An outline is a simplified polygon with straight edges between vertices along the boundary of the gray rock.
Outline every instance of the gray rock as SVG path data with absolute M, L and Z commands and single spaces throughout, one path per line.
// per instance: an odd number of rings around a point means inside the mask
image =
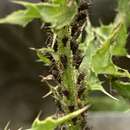
M 89 124 L 92 128 L 92 130 L 130 130 L 130 113 L 120 113 L 116 112 L 118 113 L 107 112 L 103 113 L 104 112 L 100 112 L 98 113 L 90 113 L 88 117 L 89 123 Z

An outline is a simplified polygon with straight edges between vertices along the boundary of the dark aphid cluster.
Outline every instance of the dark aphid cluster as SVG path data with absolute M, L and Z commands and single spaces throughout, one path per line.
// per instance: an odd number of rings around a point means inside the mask
M 56 53 L 58 50 L 58 44 L 56 40 L 53 47 L 53 48 Z
M 69 39 L 66 35 L 62 40 L 62 42 L 64 46 L 65 48 Z
M 61 55 L 60 58 L 60 60 L 62 64 L 65 69 L 67 68 L 68 60 L 66 55 Z
M 82 100 L 84 93 L 86 89 L 84 86 L 83 82 L 85 77 L 85 74 L 84 73 L 80 73 L 75 84 L 75 95 L 76 103 L 72 103 L 71 105 L 68 101 L 71 99 L 72 94 L 67 87 L 65 89 L 63 82 L 62 83 L 63 78 L 62 75 L 66 70 L 69 65 L 69 60 L 66 54 L 61 53 L 59 54 L 58 55 L 58 64 L 50 54 L 47 54 L 47 57 L 53 62 L 51 63 L 49 72 L 52 76 L 53 75 L 55 81 L 53 82 L 57 81 L 58 86 L 57 92 L 60 100 L 57 100 L 56 98 L 56 104 L 58 107 L 58 112 L 61 113 L 65 114 L 66 110 L 70 112 L 73 112 L 78 109 L 82 108 L 86 105 Z M 75 69 L 77 69 L 77 72 L 79 72 L 79 67 L 83 59 L 83 56 L 81 55 L 81 51 L 79 48 L 79 43 L 78 38 L 80 37 L 82 43 L 84 42 L 86 38 L 86 34 L 85 27 L 87 23 L 88 11 L 88 10 L 90 6 L 89 2 L 86 0 L 76 0 L 80 2 L 79 3 L 78 13 L 75 18 L 74 21 L 71 26 L 71 32 L 70 30 L 71 35 L 69 38 L 68 34 L 66 37 L 66 34 L 64 35 L 61 41 L 60 41 L 64 48 L 65 49 L 70 46 L 71 51 L 73 56 L 73 64 L 72 64 Z M 45 24 L 43 28 L 48 30 L 48 36 L 49 36 L 46 43 L 47 43 L 47 47 L 53 47 L 54 51 L 57 53 L 60 51 L 58 50 L 60 46 L 57 39 L 54 41 L 53 41 L 54 36 L 53 32 L 52 32 L 48 29 L 50 25 L 49 24 Z M 82 126 L 83 126 L 81 130 L 90 130 L 90 128 L 86 127 L 86 119 L 85 113 L 82 113 L 80 117 L 72 119 L 72 122 L 74 125 L 80 121 Z M 67 128 L 62 126 L 61 125 L 60 130 L 62 129 L 67 130 Z
M 79 37 L 83 30 L 83 27 L 87 20 L 88 14 L 88 9 L 90 5 L 87 1 L 87 0 L 86 1 L 82 1 L 78 4 L 80 4 L 78 9 L 78 13 L 75 19 L 75 21 L 72 26 L 71 35 L 74 40 L 75 40 Z
M 70 41 L 70 47 L 72 51 L 73 55 L 75 55 L 77 51 L 79 46 L 77 41 L 73 39 Z
M 65 97 L 69 98 L 70 96 L 70 94 L 68 90 L 63 90 L 62 92 Z
M 80 41 L 82 44 L 85 40 L 87 35 L 87 33 L 85 29 L 86 24 L 87 26 L 88 10 L 90 7 L 90 2 L 89 4 L 88 0 L 80 0 L 79 3 L 78 13 L 75 19 L 75 20 L 71 26 L 71 34 L 70 45 L 73 56 L 73 64 L 77 70 L 78 70 L 81 63 L 83 59 L 83 55 L 82 57 L 81 52 L 79 48 L 78 38 L 80 37 Z M 77 106 L 72 106 L 74 105 L 68 106 L 68 110 L 71 112 L 73 112 L 78 105 L 78 108 L 81 108 L 85 106 L 84 102 L 82 100 L 83 95 L 84 97 L 84 93 L 86 89 L 86 87 L 84 85 L 83 80 L 84 82 L 85 75 L 84 73 L 80 73 L 77 79 L 76 86 L 77 86 L 76 90 L 77 88 L 77 97 L 76 95 L 77 101 Z M 91 128 L 87 127 L 86 126 L 86 117 L 85 113 L 82 113 L 80 119 L 80 120 L 82 127 L 81 129 L 84 130 L 91 130 Z M 73 124 L 75 124 L 79 122 L 78 118 L 76 118 L 72 120 Z
M 72 23 L 71 32 L 71 37 L 70 44 L 73 55 L 73 63 L 76 69 L 78 69 L 82 61 L 83 57 L 81 54 L 80 50 L 78 49 L 79 47 L 79 42 L 78 44 L 77 40 L 79 37 L 80 35 L 81 37 L 81 42 L 84 42 L 86 38 L 86 34 L 87 34 L 85 30 L 85 26 L 87 22 L 88 12 L 89 6 L 90 8 L 90 3 L 86 0 L 81 0 L 79 3 L 78 13 L 73 24 Z
M 74 112 L 75 110 L 75 106 L 74 105 L 70 105 L 69 107 L 68 105 L 68 108 L 70 112 Z

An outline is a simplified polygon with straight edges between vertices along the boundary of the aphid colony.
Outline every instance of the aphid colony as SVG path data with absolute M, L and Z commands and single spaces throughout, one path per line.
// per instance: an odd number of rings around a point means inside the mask
M 56 103 L 58 107 L 57 115 L 60 116 L 59 113 L 66 114 L 66 112 L 72 112 L 85 106 L 84 102 L 82 102 L 82 96 L 84 96 L 83 94 L 85 91 L 86 90 L 83 84 L 83 79 L 84 81 L 85 74 L 79 72 L 76 83 L 75 88 L 76 93 L 75 94 L 76 103 L 69 104 L 69 100 L 71 100 L 72 94 L 68 88 L 66 88 L 62 82 L 64 73 L 67 68 L 68 68 L 70 64 L 78 71 L 80 65 L 82 61 L 83 57 L 79 48 L 79 44 L 84 42 L 86 38 L 87 33 L 86 35 L 85 26 L 87 25 L 88 11 L 90 4 L 91 3 L 86 0 L 82 0 L 78 3 L 79 5 L 78 12 L 73 22 L 69 28 L 70 34 L 71 35 L 64 35 L 59 43 L 58 38 L 57 36 L 55 40 L 54 38 L 54 35 L 50 28 L 48 27 L 50 26 L 49 24 L 45 24 L 43 27 L 43 28 L 48 30 L 49 34 L 47 41 L 47 47 L 53 47 L 54 52 L 59 54 L 59 61 L 56 61 L 54 57 L 51 54 L 47 53 L 46 56 L 51 60 L 51 64 L 49 67 L 49 74 L 51 74 L 53 78 L 52 79 L 57 86 L 61 86 L 56 88 L 54 93 L 54 91 L 53 90 L 53 95 L 56 100 Z M 86 127 L 85 114 L 85 113 L 83 113 L 80 118 L 81 119 L 75 118 L 72 121 L 74 125 L 78 122 L 82 122 L 79 124 L 82 124 L 82 130 L 90 130 L 90 128 Z M 64 53 L 61 54 L 58 52 L 60 48 L 59 47 L 60 45 L 58 44 L 62 44 L 64 49 L 70 48 L 72 55 L 72 64 L 69 62 L 70 60 L 68 56 Z M 64 128 L 64 130 L 68 130 L 65 127 Z M 61 127 L 62 128 L 63 130 L 63 127 Z

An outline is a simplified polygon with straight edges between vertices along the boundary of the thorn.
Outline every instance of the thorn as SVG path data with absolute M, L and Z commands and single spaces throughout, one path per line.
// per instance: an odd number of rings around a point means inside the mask
M 52 91 L 50 91 L 42 97 L 43 99 L 51 95 L 52 93 Z
M 36 49 L 32 47 L 28 48 L 31 50 L 36 51 Z

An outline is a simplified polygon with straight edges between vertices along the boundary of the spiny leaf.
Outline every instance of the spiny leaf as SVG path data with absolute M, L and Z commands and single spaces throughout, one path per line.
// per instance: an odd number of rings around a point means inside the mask
M 39 5 L 39 7 L 38 7 L 41 17 L 41 18 L 43 21 L 44 22 L 48 22 L 52 24 L 52 27 L 56 27 L 54 28 L 59 29 L 65 26 L 70 24 L 75 15 L 77 11 L 77 7 L 75 3 L 74 4 L 70 5 L 72 6 L 64 5 L 51 6 L 45 7 L 43 9 L 43 7 Z
M 14 1 L 14 3 L 18 4 L 23 5 L 26 9 L 18 11 L 17 11 L 2 19 L 0 19 L 0 23 L 2 24 L 4 23 L 17 24 L 23 26 L 25 26 L 34 19 L 36 18 L 40 18 L 43 22 L 51 23 L 52 27 L 58 29 L 59 29 L 65 26 L 70 24 L 72 21 L 77 11 L 77 6 L 75 2 L 74 2 L 70 5 L 66 2 L 63 4 L 64 1 L 60 2 L 56 1 L 53 3 L 35 3 L 19 1 Z
M 87 80 L 86 81 L 86 85 L 87 89 L 91 90 L 92 91 L 100 91 L 107 95 L 108 96 L 115 100 L 119 100 L 118 99 L 109 94 L 103 87 L 101 82 L 100 82 L 98 78 L 94 72 L 91 72 L 91 74 Z
M 112 55 L 119 56 L 126 56 L 127 54 L 126 47 L 125 49 L 128 35 L 127 32 L 127 28 L 124 22 L 123 21 L 118 24 L 120 25 L 117 25 L 118 31 L 118 32 L 113 42 L 114 42 L 112 49 Z
M 0 19 L 0 24 L 6 23 L 9 24 L 15 24 L 20 25 L 24 27 L 30 22 L 32 21 L 34 17 L 36 18 L 37 16 L 36 17 L 34 16 L 31 16 L 31 10 L 19 10 L 21 11 L 17 11 L 6 17 L 7 18 Z
M 127 71 L 120 68 L 113 64 L 112 57 L 114 54 L 120 56 L 120 55 L 124 55 L 125 53 L 127 54 L 125 49 L 124 46 L 125 48 L 125 43 L 124 43 L 126 40 L 126 32 L 125 27 L 124 27 L 119 24 L 119 27 L 117 24 L 116 28 L 114 27 L 113 26 L 113 30 L 106 39 L 102 42 L 102 46 L 98 49 L 97 48 L 97 52 L 93 55 L 91 63 L 92 67 L 92 69 L 95 73 L 102 74 L 109 74 L 117 76 L 128 77 L 130 77 L 129 73 Z M 122 34 L 122 30 L 124 34 L 124 37 L 121 36 L 120 31 Z M 117 41 L 121 40 L 120 41 L 120 42 Z M 120 50 L 121 52 L 118 51 Z M 123 71 L 120 71 L 121 70 Z
M 82 50 L 84 54 L 84 58 L 80 66 L 80 70 L 81 72 L 85 72 L 87 76 L 86 77 L 86 87 L 90 89 L 88 90 L 95 91 L 100 91 L 112 98 L 116 100 L 117 100 L 117 99 L 108 93 L 107 93 L 103 87 L 101 82 L 99 80 L 95 72 L 92 71 L 93 63 L 93 56 L 96 55 L 97 50 L 99 49 L 102 44 L 101 43 L 99 38 L 99 41 L 97 40 L 95 40 L 95 32 L 101 35 L 102 37 L 102 33 L 101 31 L 97 29 L 96 30 L 92 27 L 90 23 L 89 23 L 86 28 L 86 30 L 88 34 L 87 38 L 85 42 L 86 43 L 84 43 L 80 45 L 80 49 Z M 108 28 L 102 28 L 102 32 L 103 30 L 106 32 L 104 38 L 102 39 L 106 39 L 107 35 L 109 35 L 110 29 L 110 27 L 108 31 Z M 102 63 L 102 58 L 101 61 Z M 100 68 L 100 63 L 99 66 Z M 100 58 L 99 59 L 100 61 Z M 101 69 L 102 71 L 102 68 Z
M 88 20 L 88 24 L 86 28 L 87 34 L 88 34 L 86 39 L 85 42 L 80 44 L 80 49 L 82 52 L 83 58 L 84 56 L 82 63 L 80 65 L 80 71 L 83 72 L 85 71 L 87 74 L 88 76 L 88 74 L 91 70 L 92 57 L 96 52 L 99 47 L 100 47 L 100 43 L 99 42 L 95 40 L 95 36 L 93 28 Z
M 85 107 L 81 109 L 67 115 L 63 117 L 61 117 L 58 119 L 54 119 L 51 117 L 46 118 L 45 120 L 41 121 L 38 119 L 35 120 L 33 124 L 31 129 L 29 130 L 53 130 L 58 126 L 76 117 L 87 110 L 88 109 L 88 105 L 87 107 Z
M 100 39 L 100 41 L 103 45 L 104 41 L 107 41 L 110 36 L 111 38 L 112 39 L 110 45 L 111 43 L 112 49 L 112 55 L 119 56 L 126 56 L 127 54 L 126 47 L 125 49 L 126 41 L 128 36 L 127 32 L 127 28 L 124 22 L 124 20 L 122 20 L 116 21 L 115 19 L 115 23 L 108 25 L 101 25 L 100 27 L 96 28 L 94 28 L 94 31 L 97 35 L 96 36 L 99 41 Z

